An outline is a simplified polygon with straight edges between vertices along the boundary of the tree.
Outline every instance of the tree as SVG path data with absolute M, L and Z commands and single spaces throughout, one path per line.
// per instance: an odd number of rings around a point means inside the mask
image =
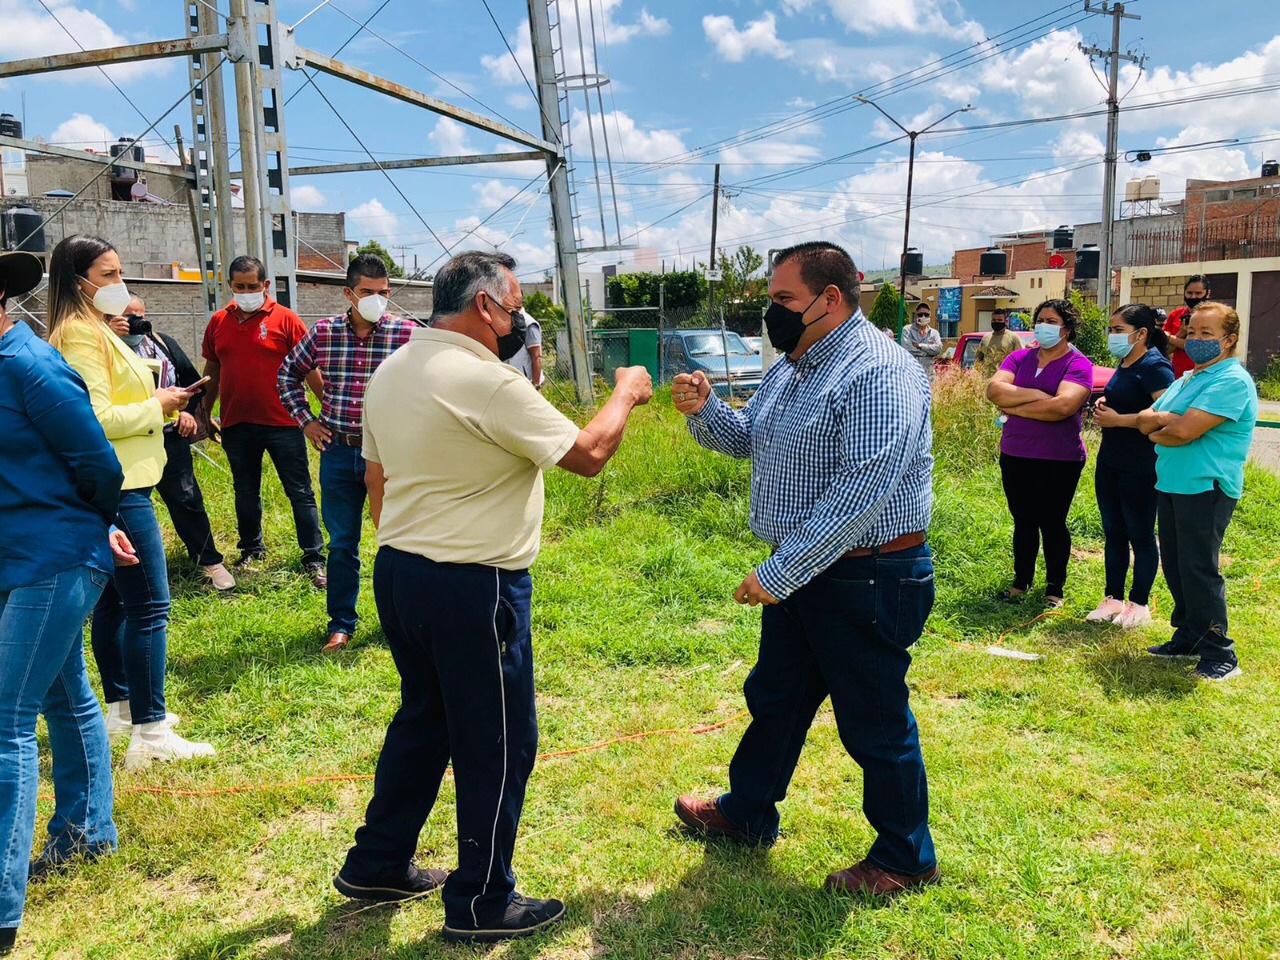
M 524 308 L 527 314 L 542 324 L 544 337 L 553 339 L 557 331 L 564 327 L 565 312 L 563 307 L 556 304 L 544 292 L 534 290 L 524 296 Z
M 1103 310 L 1095 303 L 1084 299 L 1078 290 L 1072 290 L 1069 295 L 1069 299 L 1078 309 L 1081 319 L 1079 328 L 1076 335 L 1075 346 L 1094 363 L 1106 366 L 1114 366 L 1115 361 L 1110 355 L 1107 344 L 1108 318 L 1104 316 Z
M 869 319 L 873 325 L 896 334 L 899 319 L 899 309 L 900 297 L 897 289 L 889 281 L 882 284 L 872 305 Z
M 404 278 L 404 272 L 389 252 L 377 241 L 371 239 L 357 247 L 356 252 L 350 256 L 349 260 L 354 260 L 356 256 L 368 254 L 380 257 L 386 264 L 390 278 L 400 279 Z
M 716 285 L 717 304 L 723 306 L 727 325 L 735 329 L 756 331 L 760 327 L 762 314 L 768 302 L 768 278 L 760 271 L 764 264 L 764 258 L 749 246 L 741 246 L 731 257 L 721 249 L 719 256 L 719 268 L 723 277 Z

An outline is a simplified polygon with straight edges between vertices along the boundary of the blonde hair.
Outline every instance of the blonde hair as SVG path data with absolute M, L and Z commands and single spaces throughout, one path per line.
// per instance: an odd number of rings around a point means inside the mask
M 61 349 L 66 324 L 79 323 L 95 333 L 103 349 L 107 349 L 102 316 L 79 285 L 78 279 L 84 277 L 92 263 L 107 252 L 114 251 L 114 247 L 101 238 L 84 235 L 75 235 L 65 238 L 56 245 L 51 256 L 48 274 L 48 310 L 49 342 L 56 348 Z
M 1224 353 L 1234 353 L 1239 344 L 1239 337 L 1241 322 L 1238 312 L 1227 304 L 1216 301 L 1204 301 L 1193 310 L 1192 316 L 1207 312 L 1211 312 L 1216 315 L 1222 324 L 1224 336 L 1234 336 L 1236 340 L 1231 349 Z

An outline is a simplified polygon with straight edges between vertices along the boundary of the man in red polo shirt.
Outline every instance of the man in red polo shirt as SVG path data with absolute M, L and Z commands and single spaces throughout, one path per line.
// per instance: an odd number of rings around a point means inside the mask
M 1170 312 L 1163 329 L 1168 336 L 1171 350 L 1170 358 L 1174 368 L 1175 378 L 1179 378 L 1196 366 L 1184 349 L 1185 337 L 1192 313 L 1199 304 L 1209 299 L 1211 294 L 1208 277 L 1198 274 L 1189 278 L 1184 285 L 1184 307 L 1180 307 Z
M 241 556 L 235 566 L 242 567 L 266 556 L 262 532 L 261 478 L 264 453 L 269 455 L 292 507 L 302 562 L 317 590 L 327 586 L 320 521 L 310 476 L 307 448 L 303 432 L 282 405 L 276 380 L 281 363 L 308 330 L 295 312 L 270 298 L 265 266 L 256 257 L 242 256 L 232 261 L 228 271 L 234 301 L 213 315 L 205 331 L 202 350 L 205 376 L 211 377 L 203 401 L 208 414 L 221 395 L 221 436 L 233 479 Z M 319 396 L 321 385 L 317 370 L 308 379 L 309 386 Z

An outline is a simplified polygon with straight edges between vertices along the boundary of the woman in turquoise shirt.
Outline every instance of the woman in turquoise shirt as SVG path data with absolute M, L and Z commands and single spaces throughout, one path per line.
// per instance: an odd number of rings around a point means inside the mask
M 1197 675 L 1206 680 L 1223 681 L 1241 674 L 1233 641 L 1229 637 L 1224 581 L 1219 569 L 1219 554 L 1224 534 L 1243 490 L 1244 470 L 1259 409 L 1255 383 L 1236 356 L 1241 321 L 1235 310 L 1222 303 L 1208 302 L 1194 309 L 1184 347 L 1196 367 L 1173 384 L 1150 409 L 1139 414 L 1138 428 L 1157 445 L 1157 474 L 1159 541 L 1165 575 L 1175 604 L 1170 620 L 1175 632 L 1169 641 L 1149 649 L 1152 654 L 1169 657 L 1198 656 Z

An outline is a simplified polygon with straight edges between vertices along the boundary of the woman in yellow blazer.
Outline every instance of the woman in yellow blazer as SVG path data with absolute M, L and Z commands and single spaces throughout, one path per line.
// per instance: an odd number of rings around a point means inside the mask
M 79 235 L 66 238 L 54 248 L 49 269 L 49 340 L 84 379 L 96 415 L 121 464 L 125 476 L 116 525 L 127 533 L 141 562 L 130 567 L 118 567 L 92 614 L 92 644 L 108 706 L 107 727 L 112 739 L 133 732 L 125 760 L 127 767 L 144 767 L 152 761 L 214 755 L 211 745 L 186 741 L 171 729 L 177 718 L 167 713 L 164 694 L 169 596 L 165 550 L 150 495 L 165 466 L 164 428 L 190 401 L 191 389 L 158 387 L 150 367 L 112 332 L 107 323 L 125 310 L 130 300 L 116 251 L 101 238 Z

